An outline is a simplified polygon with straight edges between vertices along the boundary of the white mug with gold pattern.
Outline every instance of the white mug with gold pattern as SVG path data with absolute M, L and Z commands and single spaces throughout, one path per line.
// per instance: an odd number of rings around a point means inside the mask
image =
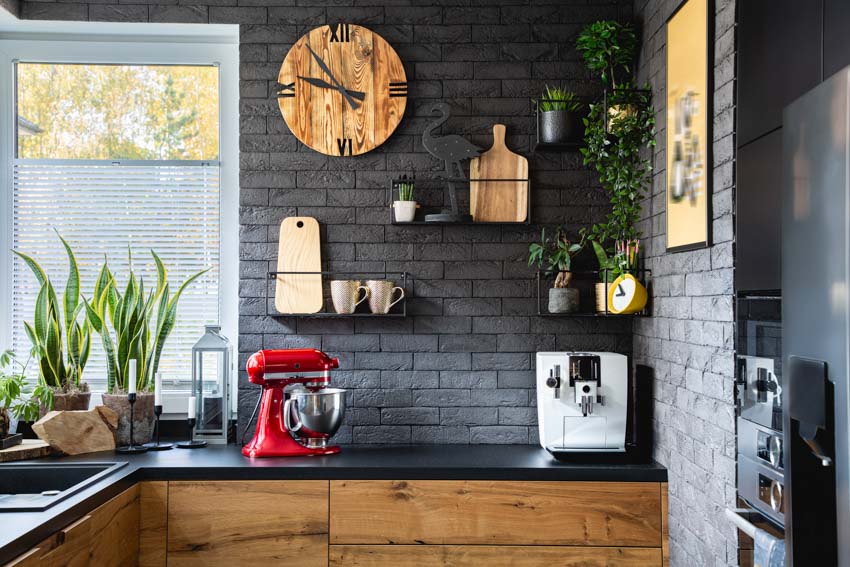
M 332 302 L 336 312 L 342 314 L 349 314 L 353 313 L 358 305 L 370 297 L 370 289 L 362 285 L 359 280 L 334 280 L 330 282 Z M 361 298 L 360 296 L 361 289 L 363 293 Z
M 405 297 L 405 293 L 403 288 L 395 286 L 394 281 L 384 280 L 369 280 L 365 283 L 370 292 L 369 305 L 372 313 L 379 314 L 387 314 L 391 308 Z M 393 297 L 398 291 L 398 297 L 394 299 Z

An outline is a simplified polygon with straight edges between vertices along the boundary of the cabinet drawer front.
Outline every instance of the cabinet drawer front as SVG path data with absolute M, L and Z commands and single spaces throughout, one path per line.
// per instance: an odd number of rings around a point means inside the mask
M 331 481 L 330 536 L 333 544 L 481 544 L 550 545 L 581 545 L 661 547 L 661 508 L 660 483 L 567 482 L 454 481 Z
M 168 527 L 167 562 L 169 566 L 264 565 L 279 564 L 288 560 L 303 566 L 327 565 L 328 505 L 328 481 L 227 481 L 223 482 L 170 482 L 168 493 Z
M 329 566 L 334 567 L 477 567 L 483 565 L 490 567 L 537 567 L 544 565 L 555 567 L 657 567 L 661 565 L 661 550 L 657 548 L 518 546 L 441 546 L 419 545 L 331 545 Z

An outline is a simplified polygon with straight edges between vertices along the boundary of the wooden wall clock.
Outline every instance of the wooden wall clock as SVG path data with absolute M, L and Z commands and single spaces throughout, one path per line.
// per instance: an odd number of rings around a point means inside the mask
M 281 112 L 289 128 L 302 143 L 321 153 L 336 156 L 353 156 L 369 152 L 383 143 L 393 132 L 401 121 L 407 102 L 407 82 L 402 62 L 395 51 L 383 38 L 364 27 L 340 22 L 315 28 L 300 38 L 287 53 L 280 70 L 278 99 Z

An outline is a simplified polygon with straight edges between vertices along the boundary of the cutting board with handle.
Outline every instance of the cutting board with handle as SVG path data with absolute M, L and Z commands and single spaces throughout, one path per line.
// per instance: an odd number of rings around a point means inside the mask
M 475 222 L 524 222 L 528 214 L 528 162 L 526 158 L 509 150 L 505 143 L 506 125 L 494 124 L 493 129 L 494 143 L 490 149 L 471 161 L 470 168 L 470 212 Z M 519 181 L 491 181 L 496 179 L 510 179 Z
M 277 272 L 321 272 L 320 231 L 318 222 L 313 217 L 288 217 L 282 221 L 280 229 L 277 268 Z M 279 274 L 276 279 L 275 306 L 280 313 L 315 313 L 321 311 L 323 306 L 322 279 L 321 274 L 305 274 Z

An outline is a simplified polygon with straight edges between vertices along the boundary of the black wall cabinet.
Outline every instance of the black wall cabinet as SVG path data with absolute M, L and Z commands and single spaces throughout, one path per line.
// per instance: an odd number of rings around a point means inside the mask
M 736 266 L 735 283 L 737 291 L 766 291 L 779 290 L 781 286 L 780 258 L 780 237 L 782 180 L 782 130 L 780 129 L 738 149 L 737 162 Z
M 738 58 L 737 141 L 739 147 L 781 126 L 783 107 L 821 82 L 821 59 L 823 16 L 823 0 L 746 0 L 738 3 Z M 835 0 L 829 4 L 847 4 L 849 0 Z M 846 28 L 834 32 L 847 34 Z M 842 36 L 841 41 L 850 41 Z
M 850 14 L 850 0 L 824 0 L 824 17 L 823 28 L 824 32 L 823 45 L 823 78 L 826 78 L 850 64 Z

